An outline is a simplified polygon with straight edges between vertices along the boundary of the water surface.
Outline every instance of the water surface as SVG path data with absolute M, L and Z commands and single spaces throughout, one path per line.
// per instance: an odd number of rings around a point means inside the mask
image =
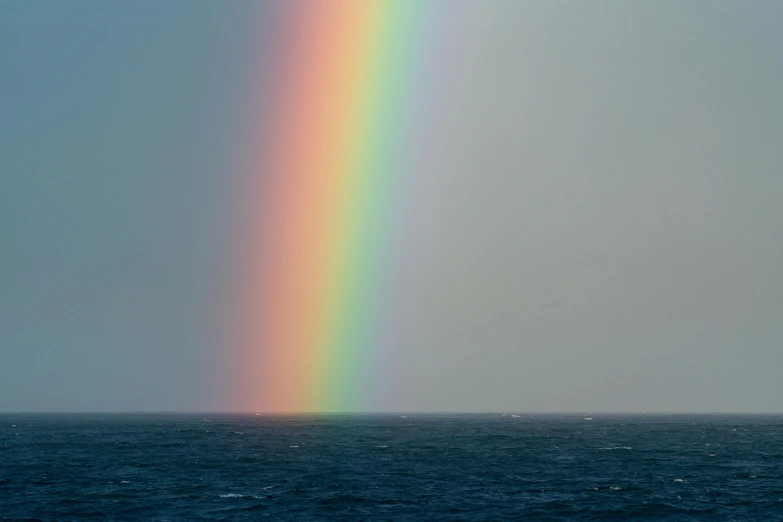
M 0 519 L 79 520 L 94 518 L 124 520 L 451 520 L 639 520 L 662 519 L 783 520 L 783 416 L 646 416 L 485 414 L 481 415 L 286 416 L 141 414 L 137 415 L 69 415 L 0 414 Z

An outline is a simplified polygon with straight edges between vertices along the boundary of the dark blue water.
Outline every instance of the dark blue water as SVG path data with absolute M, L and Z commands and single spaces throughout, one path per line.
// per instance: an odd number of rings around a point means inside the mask
M 95 519 L 142 520 L 516 520 L 528 517 L 537 520 L 755 520 L 783 520 L 783 416 L 595 416 L 474 415 L 470 416 L 356 416 L 290 417 L 162 414 L 158 415 L 0 415 L 0 519 L 76 520 Z

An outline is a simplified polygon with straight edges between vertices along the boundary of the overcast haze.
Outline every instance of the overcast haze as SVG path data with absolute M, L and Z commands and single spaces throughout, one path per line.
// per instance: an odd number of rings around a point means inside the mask
M 783 100 L 783 4 L 776 2 L 650 2 L 434 2 L 423 62 L 437 72 L 439 92 L 421 96 L 421 149 L 414 169 L 390 311 L 396 332 L 387 370 L 395 391 L 378 409 L 402 411 L 783 411 Z M 221 312 L 232 254 L 231 221 L 241 169 L 243 114 L 264 82 L 261 48 L 275 43 L 275 3 L 231 2 L 28 2 L 0 1 L 0 411 L 216 410 L 230 408 L 222 394 Z

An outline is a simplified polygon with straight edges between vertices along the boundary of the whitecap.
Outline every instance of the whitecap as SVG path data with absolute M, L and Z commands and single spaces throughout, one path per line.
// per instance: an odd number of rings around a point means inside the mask
M 300 446 L 296 445 L 291 445 L 290 448 L 297 448 Z
M 680 483 L 684 482 L 684 480 L 679 478 L 678 478 L 673 480 L 675 481 L 673 482 Z
M 222 494 L 218 496 L 221 498 L 241 498 L 246 496 L 247 495 L 233 493 L 230 493 L 226 494 Z
M 512 414 L 512 417 L 515 418 L 521 418 L 519 417 L 521 416 L 517 415 Z
M 386 448 L 389 446 L 385 445 L 379 445 L 375 447 L 379 448 Z
M 585 417 L 584 420 L 593 420 L 593 418 L 591 417 Z
M 611 487 L 610 489 L 615 491 L 620 490 L 622 490 L 622 487 L 618 487 L 620 486 L 616 487 Z

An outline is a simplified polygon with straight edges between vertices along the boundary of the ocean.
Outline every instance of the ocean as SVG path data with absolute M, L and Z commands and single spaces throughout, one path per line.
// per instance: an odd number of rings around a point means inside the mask
M 434 520 L 783 520 L 783 416 L 658 415 L 531 415 L 521 414 L 465 415 L 367 415 L 279 416 L 200 414 L 0 414 L 0 520 Z

